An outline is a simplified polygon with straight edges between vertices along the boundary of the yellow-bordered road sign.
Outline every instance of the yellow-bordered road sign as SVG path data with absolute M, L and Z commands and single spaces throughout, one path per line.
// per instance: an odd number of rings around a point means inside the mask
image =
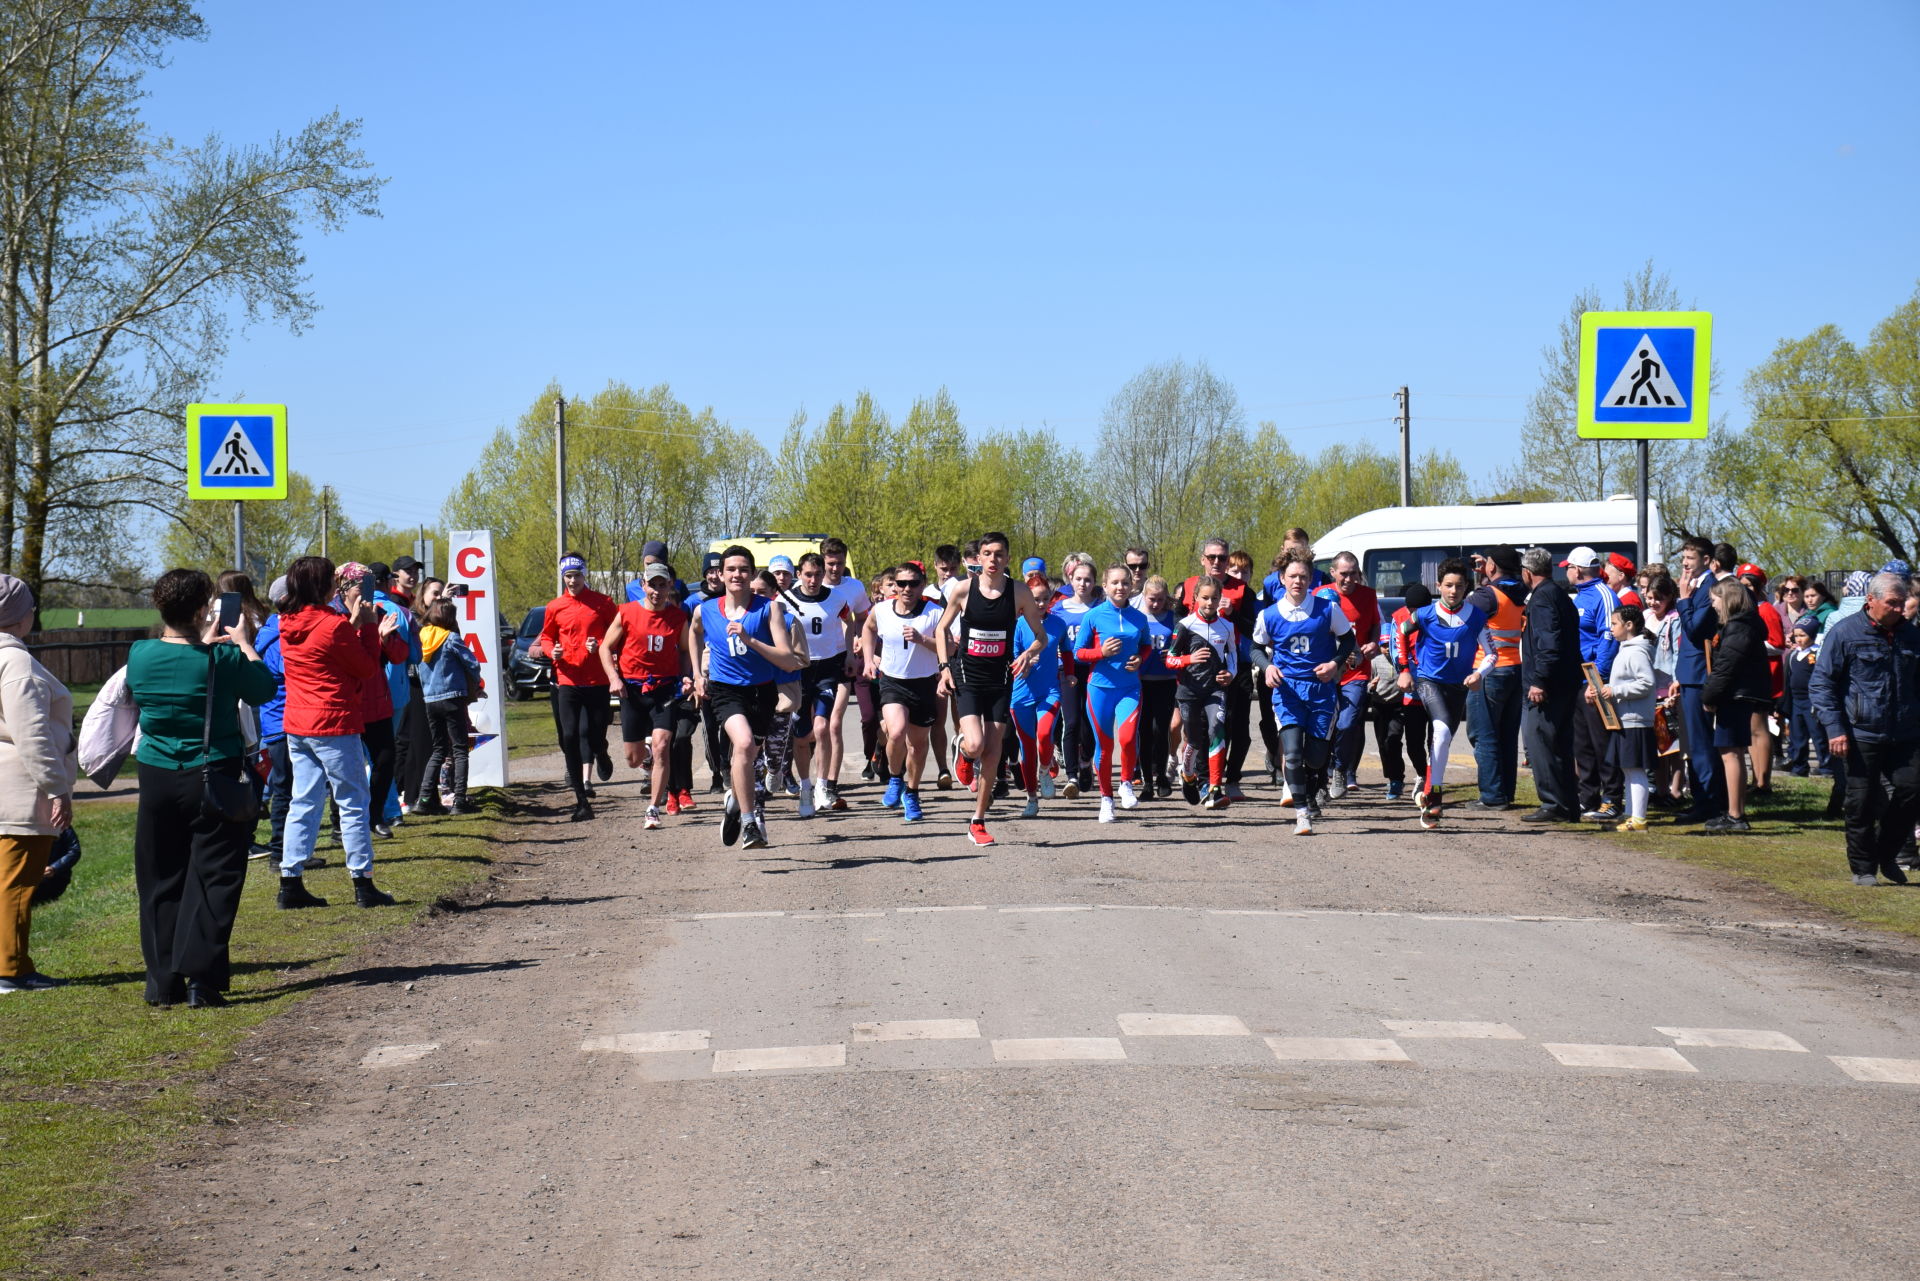
M 191 404 L 186 411 L 186 468 L 190 499 L 285 499 L 288 487 L 286 406 L 282 404 Z
M 1578 436 L 1597 439 L 1700 439 L 1707 435 L 1712 319 L 1708 312 L 1663 312 L 1587 312 L 1582 315 L 1577 400 Z

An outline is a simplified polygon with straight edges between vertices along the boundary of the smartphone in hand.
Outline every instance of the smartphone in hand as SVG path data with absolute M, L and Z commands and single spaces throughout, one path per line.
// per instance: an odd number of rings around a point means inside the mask
M 236 592 L 222 592 L 218 598 L 218 626 L 222 635 L 239 624 L 242 616 L 242 596 Z

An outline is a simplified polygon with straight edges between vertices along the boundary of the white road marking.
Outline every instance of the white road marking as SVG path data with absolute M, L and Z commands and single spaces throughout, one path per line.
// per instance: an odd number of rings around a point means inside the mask
M 717 1073 L 787 1069 L 814 1069 L 844 1067 L 846 1062 L 846 1048 L 844 1044 L 821 1045 L 751 1049 L 721 1050 L 714 1053 L 712 1072 Z
M 1081 912 L 1094 910 L 1092 905 L 1054 905 L 1050 906 L 1034 906 L 1003 907 L 997 910 L 1003 914 Z
M 1543 1044 L 1543 1048 L 1565 1066 L 1697 1072 L 1697 1068 L 1675 1050 L 1668 1047 L 1634 1046 L 1587 1044 Z
M 962 906 L 917 906 L 901 907 L 895 910 L 902 913 L 931 913 L 954 912 L 987 911 L 986 905 L 964 905 Z
M 1305 915 L 1299 912 L 1285 913 L 1276 909 L 1210 909 L 1208 915 L 1258 916 Z
M 1920 1084 L 1920 1060 L 1840 1056 L 1829 1056 L 1833 1063 L 1855 1080 L 1882 1083 Z
M 875 918 L 884 917 L 885 912 L 874 912 L 816 913 L 793 913 L 793 919 L 800 920 L 821 920 Z
M 581 1043 L 581 1050 L 588 1052 L 611 1052 L 640 1054 L 674 1052 L 700 1051 L 709 1048 L 711 1033 L 706 1030 L 678 1030 L 660 1032 L 619 1034 L 588 1038 Z
M 1118 1038 L 1089 1038 L 1042 1038 L 995 1040 L 991 1043 L 993 1057 L 996 1062 L 1016 1062 L 1058 1060 L 1123 1060 L 1127 1057 Z
M 689 919 L 696 920 L 711 920 L 785 917 L 788 913 L 782 911 L 739 911 L 735 912 L 696 913 Z
M 860 1023 L 853 1026 L 853 1041 L 858 1042 L 969 1039 L 977 1039 L 981 1036 L 977 1021 L 970 1019 L 930 1019 L 926 1020 L 889 1021 Z
M 376 1047 L 365 1054 L 360 1062 L 362 1068 L 381 1068 L 416 1061 L 440 1049 L 439 1043 L 418 1043 Z
M 1777 1031 L 1750 1029 L 1663 1027 L 1655 1027 L 1656 1031 L 1673 1039 L 1677 1045 L 1693 1047 L 1726 1048 L 1806 1053 L 1806 1047 L 1793 1038 Z
M 1196 1015 L 1161 1013 L 1124 1013 L 1116 1016 L 1122 1035 L 1135 1036 L 1249 1036 L 1250 1032 L 1243 1020 L 1232 1015 Z
M 1507 1024 L 1494 1022 L 1413 1020 L 1382 1019 L 1382 1025 L 1400 1037 L 1422 1038 L 1525 1040 L 1525 1035 Z
M 1410 1061 L 1409 1056 L 1392 1039 L 1287 1037 L 1266 1037 L 1264 1042 L 1279 1060 L 1397 1061 Z

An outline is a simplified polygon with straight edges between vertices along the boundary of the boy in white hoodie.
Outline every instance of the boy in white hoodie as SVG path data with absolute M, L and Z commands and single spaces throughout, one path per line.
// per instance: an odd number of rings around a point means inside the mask
M 1654 726 L 1656 679 L 1653 642 L 1647 632 L 1641 607 L 1622 604 L 1609 615 L 1609 629 L 1619 645 L 1608 683 L 1602 687 L 1601 694 L 1616 704 L 1621 728 L 1608 732 L 1609 757 L 1613 765 L 1622 772 L 1626 784 L 1627 816 L 1614 830 L 1645 831 L 1649 791 L 1649 772 L 1657 760 L 1657 744 Z

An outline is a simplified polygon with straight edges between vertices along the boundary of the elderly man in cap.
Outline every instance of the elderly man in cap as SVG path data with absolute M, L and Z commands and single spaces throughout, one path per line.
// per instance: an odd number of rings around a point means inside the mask
M 1911 838 L 1920 803 L 1920 627 L 1903 616 L 1910 585 L 1901 574 L 1882 573 L 1870 579 L 1858 613 L 1834 622 L 1824 635 L 1810 684 L 1810 696 L 1832 755 L 1845 763 L 1844 807 L 1848 858 L 1855 885 L 1872 886 L 1877 873 L 1901 885 L 1908 880 L 1897 864 L 1898 854 Z
M 1522 643 L 1528 590 L 1522 582 L 1520 551 L 1504 543 L 1475 558 L 1480 582 L 1468 599 L 1490 620 L 1480 642 L 1495 664 L 1484 672 L 1481 683 L 1467 693 L 1467 720 L 1477 765 L 1478 805 L 1485 809 L 1505 809 L 1514 804 L 1524 695 L 1522 684 Z

